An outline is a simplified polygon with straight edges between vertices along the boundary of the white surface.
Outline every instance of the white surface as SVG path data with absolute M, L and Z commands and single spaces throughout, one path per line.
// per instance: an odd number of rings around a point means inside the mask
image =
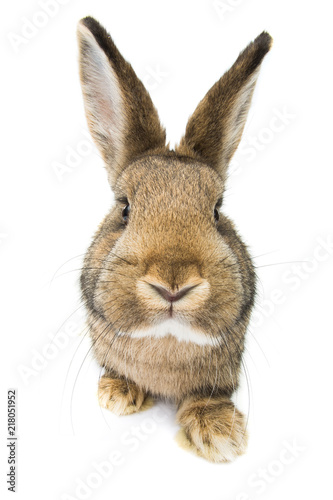
M 6 13 L 2 16 L 1 169 L 0 197 L 1 319 L 1 414 L 6 416 L 6 389 L 14 386 L 18 391 L 18 499 L 131 498 L 161 499 L 180 498 L 222 500 L 326 498 L 331 490 L 332 408 L 331 398 L 332 362 L 332 269 L 333 265 L 332 188 L 332 42 L 330 2 L 272 0 L 220 1 L 219 15 L 212 1 L 170 0 L 166 2 L 142 0 L 121 2 L 65 0 L 51 18 L 35 14 L 42 10 L 39 1 L 6 3 Z M 76 22 L 90 13 L 108 28 L 119 48 L 148 87 L 172 144 L 180 138 L 188 117 L 208 89 L 233 62 L 242 48 L 265 28 L 274 37 L 274 46 L 262 66 L 245 135 L 233 162 L 224 209 L 233 218 L 256 259 L 260 279 L 258 304 L 249 335 L 245 360 L 250 389 L 248 393 L 245 375 L 237 403 L 249 416 L 250 439 L 248 453 L 231 465 L 212 465 L 179 449 L 174 441 L 174 409 L 164 403 L 142 414 L 119 418 L 99 409 L 96 398 L 97 380 L 101 369 L 89 358 L 89 342 L 77 333 L 85 328 L 79 304 L 78 278 L 81 259 L 97 226 L 113 201 L 101 159 L 88 138 L 77 69 Z M 25 18 L 46 24 L 15 50 L 7 37 L 11 33 L 21 35 Z M 6 490 L 6 421 L 1 418 L 1 498 L 12 498 Z M 67 170 L 60 179 L 54 171 L 56 163 L 65 164 L 68 152 Z M 50 338 L 58 332 L 58 349 L 47 349 Z M 80 481 L 92 482 L 92 490 L 76 490 Z M 95 471 L 105 460 L 105 478 Z

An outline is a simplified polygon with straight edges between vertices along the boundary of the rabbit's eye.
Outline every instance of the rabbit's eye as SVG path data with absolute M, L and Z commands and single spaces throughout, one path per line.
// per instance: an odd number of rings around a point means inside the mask
M 130 207 L 129 203 L 128 202 L 124 208 L 123 207 L 122 213 L 122 217 L 125 223 L 127 223 L 129 219 Z
M 214 209 L 214 218 L 216 222 L 218 221 L 220 216 L 218 208 L 219 209 L 221 207 L 222 203 L 222 198 L 220 198 L 217 202 Z

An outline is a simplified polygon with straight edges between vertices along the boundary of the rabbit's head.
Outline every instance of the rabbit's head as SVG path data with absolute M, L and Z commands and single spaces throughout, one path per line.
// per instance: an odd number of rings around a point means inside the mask
M 222 333 L 231 332 L 239 325 L 246 326 L 254 299 L 255 277 L 250 258 L 232 223 L 222 213 L 227 167 L 240 141 L 261 63 L 271 44 L 271 38 L 265 31 L 241 53 L 232 68 L 211 88 L 188 121 L 185 134 L 175 150 L 170 150 L 166 143 L 165 133 L 148 93 L 130 65 L 124 60 L 107 32 L 93 18 L 85 18 L 79 22 L 80 73 L 87 119 L 92 136 L 105 162 L 111 187 L 115 195 L 115 204 L 99 228 L 85 259 L 81 280 L 83 296 L 89 310 L 96 319 L 104 321 L 109 332 L 136 336 L 172 334 L 183 340 L 191 340 L 200 344 L 214 343 Z M 171 321 L 175 330 L 170 331 Z

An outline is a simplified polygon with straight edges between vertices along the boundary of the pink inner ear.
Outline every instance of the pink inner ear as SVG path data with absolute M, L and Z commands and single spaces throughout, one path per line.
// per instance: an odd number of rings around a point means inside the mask
M 99 117 L 101 122 L 102 122 L 103 126 L 106 130 L 110 130 L 110 125 L 112 124 L 114 116 L 113 110 L 110 106 L 110 100 L 104 95 L 100 92 L 96 92 L 96 97 L 94 97 L 94 102 L 95 100 L 94 106 L 98 112 L 95 116 Z
M 93 138 L 101 152 L 103 157 L 106 162 L 115 161 L 120 163 L 123 153 L 125 125 L 123 111 L 123 100 L 117 76 L 114 71 L 111 64 L 106 55 L 90 31 L 85 26 L 79 25 L 79 37 L 81 52 L 80 66 L 81 68 L 81 80 L 85 106 L 89 128 Z

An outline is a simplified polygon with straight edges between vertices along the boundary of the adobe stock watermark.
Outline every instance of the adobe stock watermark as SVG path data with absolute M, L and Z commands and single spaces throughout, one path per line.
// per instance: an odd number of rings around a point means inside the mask
M 0 232 L 0 247 L 8 237 L 8 234 L 6 233 Z
M 51 167 L 55 175 L 59 182 L 63 182 L 65 177 L 74 172 L 82 163 L 93 151 L 95 146 L 88 130 L 82 129 L 81 131 L 80 138 L 75 144 L 71 145 L 67 145 L 65 148 L 65 154 L 61 161 L 51 161 Z
M 283 446 L 278 456 L 274 459 L 268 462 L 266 466 L 260 467 L 248 477 L 247 484 L 243 491 L 236 496 L 234 500 L 252 500 L 266 492 L 270 485 L 277 481 L 294 462 L 298 460 L 301 455 L 306 451 L 306 447 L 298 443 L 296 439 L 283 441 L 282 446 Z
M 165 79 L 169 77 L 169 73 L 162 71 L 159 65 L 155 65 L 155 67 L 153 67 L 149 66 L 145 67 L 146 73 L 144 77 L 143 76 L 142 81 L 148 91 L 153 91 L 159 87 L 163 82 Z
M 39 0 L 38 3 L 40 9 L 35 11 L 29 18 L 25 17 L 22 17 L 20 26 L 19 33 L 11 31 L 7 35 L 7 37 L 13 50 L 17 53 L 39 34 L 42 29 L 45 28 L 51 19 L 57 16 L 62 6 L 66 5 L 72 0 Z
M 253 312 L 251 319 L 251 325 L 255 327 L 261 327 L 264 321 L 273 315 L 278 307 L 285 303 L 290 295 L 296 292 L 310 277 L 314 273 L 318 270 L 323 263 L 332 258 L 333 252 L 333 236 L 328 234 L 325 238 L 320 236 L 316 238 L 316 244 L 312 251 L 312 255 L 304 258 L 303 262 L 292 264 L 281 276 L 282 283 L 288 287 L 272 289 L 268 297 L 261 301 Z
M 291 122 L 295 120 L 296 115 L 288 110 L 285 105 L 281 109 L 273 108 L 272 112 L 272 116 L 266 126 L 260 129 L 256 136 L 247 136 L 246 131 L 236 154 L 242 156 L 246 162 L 250 163 L 258 156 L 256 155 L 266 149 L 274 140 L 276 136 L 284 132 Z M 239 175 L 243 170 L 238 160 L 232 160 L 230 164 L 230 175 Z
M 136 452 L 142 443 L 148 440 L 157 430 L 159 425 L 163 423 L 170 415 L 172 410 L 168 407 L 162 407 L 156 406 L 152 408 L 149 416 L 142 420 L 140 424 L 135 426 L 133 425 L 121 435 L 120 440 L 122 447 L 122 452 L 118 449 L 111 451 L 106 458 L 100 461 L 95 461 L 91 463 L 91 471 L 83 477 L 79 477 L 75 479 L 75 484 L 73 487 L 73 493 L 63 493 L 60 498 L 63 500 L 86 500 L 111 477 L 115 474 L 117 470 L 126 463 L 128 456 Z
M 59 331 L 55 335 L 54 332 L 50 332 L 46 335 L 49 339 L 45 344 L 38 349 L 32 348 L 30 352 L 31 356 L 29 361 L 26 365 L 22 363 L 17 366 L 17 370 L 24 384 L 27 386 L 57 358 L 61 352 L 67 348 L 73 338 L 77 338 L 79 334 L 83 329 L 82 324 L 79 319 L 67 321 Z
M 244 3 L 244 0 L 214 0 L 212 4 L 213 7 L 218 16 L 221 21 L 225 20 L 226 16 L 231 13 L 235 11 L 237 7 Z

